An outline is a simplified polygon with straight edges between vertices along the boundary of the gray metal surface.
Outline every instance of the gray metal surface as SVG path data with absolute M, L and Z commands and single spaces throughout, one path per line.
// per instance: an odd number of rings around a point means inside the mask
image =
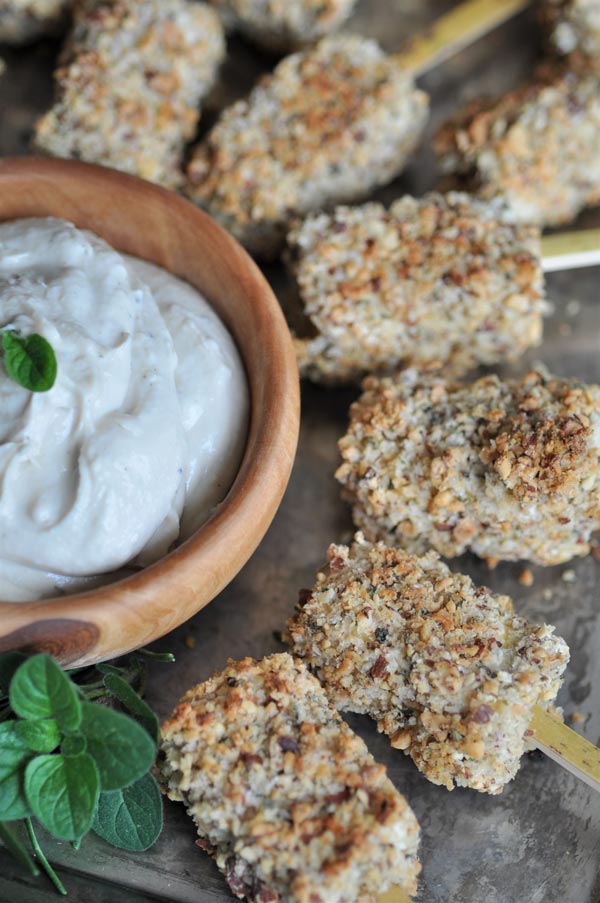
M 425 781 L 406 757 L 394 751 L 366 718 L 352 717 L 351 722 L 411 802 L 421 822 L 423 875 L 417 903 L 599 903 L 600 796 L 539 754 L 526 757 L 519 775 L 498 798 L 461 790 L 450 793 Z M 350 536 L 351 523 L 332 476 L 338 460 L 336 442 L 345 430 L 347 408 L 355 393 L 304 386 L 301 442 L 291 483 L 275 522 L 255 556 L 222 595 L 195 618 L 155 646 L 176 653 L 178 663 L 153 667 L 148 701 L 165 717 L 186 688 L 222 667 L 228 657 L 259 656 L 281 648 L 274 635 L 292 611 L 299 587 L 310 586 L 329 542 Z M 65 844 L 48 844 L 52 860 L 59 864 L 73 903 L 138 903 L 143 900 L 224 903 L 232 899 L 212 862 L 194 846 L 195 830 L 178 805 L 166 804 L 166 830 L 154 850 L 134 856 L 118 852 L 90 836 L 76 854 Z M 571 646 L 572 659 L 560 700 L 568 716 L 576 710 L 586 719 L 575 726 L 596 744 L 600 739 L 600 606 L 596 589 L 599 563 L 593 557 L 552 569 L 532 568 L 536 582 L 528 589 L 517 583 L 522 566 L 501 565 L 493 572 L 472 557 L 456 563 L 479 581 L 514 596 L 518 609 L 531 618 L 553 622 Z M 497 93 L 514 86 L 531 70 L 537 50 L 533 17 L 526 13 L 422 81 L 433 97 L 432 129 L 467 98 L 483 92 Z M 543 360 L 553 371 L 600 382 L 600 297 L 600 272 L 589 270 L 549 277 L 548 288 L 556 310 L 547 323 L 544 345 L 513 371 L 518 372 L 534 360 Z M 56 45 L 43 44 L 28 50 L 1 52 L 9 64 L 8 74 L 0 81 L 0 154 L 25 152 L 32 120 L 47 106 L 51 93 L 50 75 Z M 379 38 L 388 50 L 396 49 L 402 40 L 454 4 L 436 0 L 363 0 L 351 27 Z M 44 879 L 30 880 L 0 852 L 0 903 L 45 903 L 57 897 Z M 235 42 L 222 85 L 212 100 L 216 107 L 242 92 L 254 75 L 270 64 L 246 45 Z M 435 163 L 427 144 L 401 180 L 378 195 L 386 201 L 405 191 L 419 193 L 436 185 Z M 267 272 L 283 301 L 288 293 L 282 273 L 275 267 Z M 580 221 L 587 225 L 600 225 L 600 212 L 589 212 Z

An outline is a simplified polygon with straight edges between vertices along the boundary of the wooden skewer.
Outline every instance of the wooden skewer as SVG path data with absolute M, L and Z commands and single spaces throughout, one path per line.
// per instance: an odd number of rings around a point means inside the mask
M 441 17 L 422 35 L 409 42 L 399 54 L 405 66 L 417 77 L 425 73 L 446 60 L 530 5 L 530 0 L 466 0 L 447 14 Z
M 412 903 L 411 899 L 403 889 L 399 887 L 393 887 L 386 892 L 377 895 L 377 903 Z
M 552 272 L 562 270 L 572 269 L 600 264 L 600 228 L 555 234 L 542 237 L 542 267 L 545 272 Z
M 536 705 L 528 734 L 534 741 L 537 748 L 564 768 L 596 790 L 600 792 L 600 749 L 595 746 L 556 718 L 540 707 Z

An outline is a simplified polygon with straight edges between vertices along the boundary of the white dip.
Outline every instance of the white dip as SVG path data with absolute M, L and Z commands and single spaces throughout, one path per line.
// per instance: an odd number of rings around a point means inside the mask
M 216 314 L 194 288 L 155 266 L 120 254 L 96 236 L 57 219 L 24 219 L 0 225 L 0 329 L 11 326 L 25 335 L 40 333 L 54 346 L 59 370 L 54 388 L 44 393 L 30 393 L 11 380 L 0 363 L 0 600 L 23 601 L 87 587 L 89 576 L 112 573 L 126 564 L 145 565 L 164 555 L 175 540 L 188 537 L 226 495 L 239 467 L 246 439 L 249 401 L 245 372 L 232 339 Z

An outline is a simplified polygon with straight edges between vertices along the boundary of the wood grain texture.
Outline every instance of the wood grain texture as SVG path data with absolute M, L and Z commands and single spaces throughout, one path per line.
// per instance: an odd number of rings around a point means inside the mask
M 239 473 L 224 502 L 194 536 L 157 563 L 124 580 L 86 593 L 29 603 L 0 603 L 0 643 L 6 648 L 44 642 L 44 630 L 57 658 L 74 666 L 115 657 L 154 640 L 180 625 L 215 597 L 249 559 L 271 522 L 287 485 L 296 450 L 299 424 L 299 394 L 297 370 L 289 333 L 281 309 L 267 282 L 245 251 L 210 218 L 187 201 L 166 190 L 118 172 L 78 162 L 32 158 L 0 160 L 0 221 L 29 216 L 57 216 L 96 233 L 122 252 L 140 257 L 163 267 L 195 286 L 209 301 L 234 335 L 246 369 L 251 395 L 251 417 L 246 449 Z M 97 632 L 90 643 L 90 631 L 64 631 L 64 643 L 58 641 L 65 622 L 75 620 L 94 626 Z

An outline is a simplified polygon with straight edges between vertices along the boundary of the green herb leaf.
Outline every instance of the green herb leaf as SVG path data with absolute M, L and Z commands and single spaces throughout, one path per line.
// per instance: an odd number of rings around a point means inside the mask
M 78 756 L 70 757 L 55 755 L 36 756 L 27 766 L 25 773 L 25 791 L 33 813 L 44 827 L 58 839 L 75 840 L 83 836 L 91 828 L 97 804 L 100 790 L 98 770 L 91 756 L 84 753 Z
M 120 790 L 101 793 L 92 829 L 109 843 L 122 849 L 139 852 L 147 849 L 155 843 L 162 831 L 163 819 L 161 794 L 156 781 L 151 774 L 147 774 L 130 786 Z
M 123 705 L 151 736 L 155 743 L 159 741 L 159 725 L 158 718 L 152 710 L 122 677 L 109 672 L 104 679 L 104 683 L 110 694 L 120 701 Z
M 75 756 L 79 755 L 87 750 L 87 742 L 85 737 L 80 733 L 73 734 L 70 734 L 65 737 L 61 746 L 61 753 L 66 756 Z
M 24 766 L 33 755 L 16 733 L 17 721 L 9 721 L 0 724 L 0 820 L 15 820 L 26 817 L 31 811 L 24 792 L 23 781 Z
M 4 361 L 7 373 L 16 383 L 33 392 L 45 392 L 53 387 L 57 372 L 57 364 L 54 350 L 47 340 L 37 334 L 23 336 L 13 331 L 2 332 L 2 347 L 4 354 Z
M 49 655 L 39 654 L 29 659 L 20 666 L 13 677 L 10 688 L 10 704 L 16 714 L 23 718 L 32 719 L 54 718 L 63 731 L 76 731 L 81 721 L 81 703 L 75 686 Z
M 82 712 L 81 731 L 87 739 L 87 750 L 94 759 L 98 768 L 102 790 L 116 790 L 130 785 L 148 771 L 154 761 L 156 746 L 144 729 L 130 718 L 125 715 L 100 705 L 88 702 L 82 702 Z
M 15 730 L 17 735 L 27 748 L 36 752 L 49 753 L 56 749 L 60 742 L 61 738 L 61 733 L 55 720 L 51 719 L 45 719 L 43 720 L 30 720 L 20 721 L 16 723 Z
M 26 660 L 26 656 L 22 653 L 12 651 L 0 654 L 0 695 L 8 695 L 10 683 L 14 674 L 20 665 Z

